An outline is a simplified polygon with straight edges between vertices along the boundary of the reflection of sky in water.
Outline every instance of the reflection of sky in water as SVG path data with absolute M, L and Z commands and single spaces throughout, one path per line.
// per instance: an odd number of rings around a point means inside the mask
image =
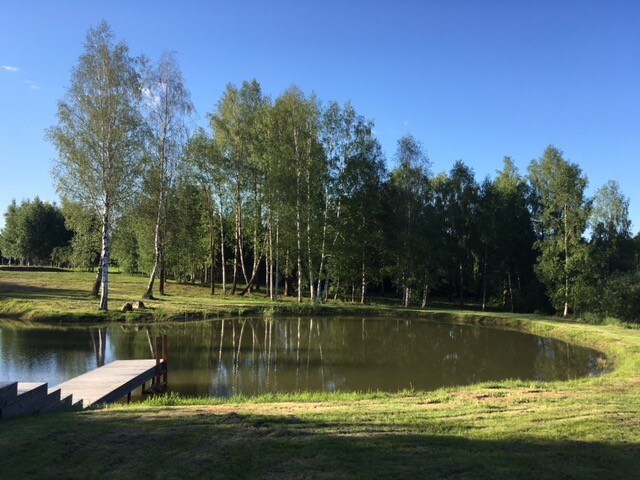
M 369 390 L 433 389 L 445 386 L 514 378 L 547 381 L 598 375 L 603 365 L 597 352 L 552 339 L 538 337 L 524 333 L 476 326 L 399 320 L 319 319 L 251 319 L 201 322 L 156 326 L 117 325 L 55 329 L 41 327 L 17 328 L 15 323 L 5 326 L 0 322 L 0 380 L 46 381 L 54 385 L 116 359 L 149 358 L 153 356 L 152 339 L 159 333 L 168 333 L 170 346 L 169 373 L 170 389 L 188 395 L 228 396 L 235 393 L 252 394 L 280 391 L 322 390 L 326 391 Z

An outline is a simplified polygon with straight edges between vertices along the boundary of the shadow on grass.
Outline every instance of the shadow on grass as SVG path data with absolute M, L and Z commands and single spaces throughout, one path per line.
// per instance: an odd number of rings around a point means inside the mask
M 640 448 L 638 444 L 615 445 L 602 442 L 513 440 L 507 439 L 486 440 L 429 432 L 427 427 L 379 423 L 305 420 L 292 416 L 220 415 L 192 412 L 184 416 L 162 412 L 112 412 L 75 415 L 66 414 L 4 422 L 0 429 L 0 461 L 4 479 L 21 478 L 240 478 L 263 479 L 280 478 L 313 479 L 358 478 L 535 479 L 580 479 L 637 478 Z
M 11 299 L 29 300 L 40 299 L 51 299 L 55 300 L 66 299 L 80 300 L 93 299 L 89 290 L 72 289 L 63 287 L 53 287 L 37 285 L 29 285 L 9 283 L 3 282 L 0 286 L 0 298 Z

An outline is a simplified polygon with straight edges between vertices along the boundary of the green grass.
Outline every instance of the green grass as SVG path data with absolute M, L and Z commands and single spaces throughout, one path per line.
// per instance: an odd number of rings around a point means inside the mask
M 230 399 L 158 397 L 141 404 L 115 406 L 73 414 L 56 414 L 0 422 L 0 477 L 4 479 L 23 478 L 252 478 L 324 478 L 569 479 L 637 479 L 640 454 L 640 330 L 620 325 L 586 325 L 533 316 L 436 311 L 410 312 L 424 320 L 475 323 L 522 330 L 596 348 L 606 354 L 611 371 L 599 377 L 548 383 L 514 381 L 494 382 L 428 392 L 310 393 L 239 397 Z M 114 275 L 114 295 L 123 301 L 145 281 Z M 191 287 L 171 285 L 169 298 L 192 306 Z M 239 308 L 238 299 L 211 300 L 204 292 L 196 301 L 213 309 L 224 304 Z M 49 309 L 55 307 L 56 295 L 46 291 L 54 286 L 38 286 Z M 62 308 L 90 308 L 92 300 L 79 298 L 77 304 L 61 303 Z M 8 279 L 0 272 L 4 301 Z M 242 302 L 264 304 L 258 296 Z M 72 289 L 72 282 L 65 282 L 65 289 Z
M 125 314 L 119 312 L 123 304 L 140 299 L 146 288 L 147 278 L 143 276 L 135 276 L 115 273 L 110 276 L 110 312 L 98 312 L 98 301 L 89 294 L 95 275 L 87 272 L 65 271 L 56 272 L 0 270 L 0 317 L 49 322 L 72 322 L 118 320 L 160 321 L 237 316 L 274 315 L 315 315 L 376 314 L 393 310 L 392 306 L 379 304 L 361 305 L 330 301 L 325 304 L 315 305 L 308 301 L 298 304 L 295 299 L 282 297 L 274 302 L 266 298 L 264 292 L 242 296 L 222 295 L 220 286 L 215 296 L 210 295 L 208 287 L 198 284 L 180 284 L 168 281 L 165 295 L 153 300 L 143 300 L 148 309 Z
M 275 315 L 280 316 L 335 315 L 412 315 L 424 311 L 416 308 L 399 309 L 388 299 L 373 299 L 366 305 L 330 300 L 323 304 L 313 304 L 306 298 L 300 305 L 295 298 L 282 296 L 276 301 L 269 300 L 263 291 L 243 296 L 221 295 L 222 289 L 218 284 L 215 297 L 210 295 L 208 286 L 197 284 L 181 284 L 169 281 L 166 288 L 167 295 L 159 296 L 154 300 L 142 299 L 149 309 L 122 314 L 119 309 L 126 303 L 139 300 L 146 289 L 148 277 L 114 273 L 110 274 L 110 312 L 98 311 L 98 300 L 89 294 L 95 277 L 93 273 L 64 270 L 58 271 L 24 271 L 0 268 L 0 317 L 51 323 L 69 322 L 140 321 L 148 322 L 241 316 Z M 447 308 L 432 309 L 428 311 L 448 314 L 451 310 Z

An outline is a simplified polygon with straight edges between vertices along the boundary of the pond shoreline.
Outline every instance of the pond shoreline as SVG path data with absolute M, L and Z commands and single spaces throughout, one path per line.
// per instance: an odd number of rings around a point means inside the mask
M 457 471 L 460 478 L 569 478 L 582 479 L 633 478 L 637 473 L 637 459 L 640 454 L 640 331 L 616 325 L 596 326 L 514 315 L 480 315 L 461 312 L 447 315 L 452 322 L 482 324 L 518 329 L 591 346 L 606 353 L 616 368 L 602 376 L 565 381 L 543 382 L 506 380 L 428 391 L 271 394 L 254 397 L 206 398 L 159 396 L 138 404 L 112 406 L 76 414 L 47 415 L 4 422 L 0 434 L 0 459 L 14 478 L 23 478 L 40 471 L 47 471 L 51 477 L 82 478 L 100 458 L 118 458 L 109 467 L 108 475 L 125 477 L 142 473 L 141 465 L 161 465 L 167 478 L 202 477 L 211 473 L 206 466 L 213 462 L 220 478 L 262 478 L 267 471 L 273 478 L 299 478 L 301 463 L 312 478 L 400 478 L 439 477 Z M 18 460 L 36 442 L 28 463 Z M 51 465 L 52 455 L 59 460 Z
M 88 324 L 50 326 L 9 320 L 0 323 L 0 351 L 3 361 L 0 365 L 0 377 L 12 376 L 23 381 L 47 381 L 59 384 L 90 369 L 118 360 L 133 360 L 153 357 L 150 341 L 158 335 L 168 336 L 171 346 L 172 391 L 182 396 L 252 396 L 270 393 L 354 391 L 359 392 L 379 391 L 396 392 L 408 389 L 430 391 L 449 386 L 518 378 L 523 380 L 543 382 L 598 376 L 605 372 L 606 359 L 602 352 L 563 341 L 497 325 L 489 326 L 452 321 L 450 316 L 435 315 L 416 317 L 342 316 L 320 317 L 248 317 L 184 322 Z
M 391 306 L 323 305 L 322 311 L 283 301 L 275 306 L 262 299 L 205 298 L 206 293 L 171 284 L 170 301 L 149 302 L 155 309 L 142 316 L 115 314 L 123 325 L 138 325 L 146 321 L 157 325 L 190 319 L 262 316 L 322 316 L 399 317 L 413 320 L 469 324 L 517 330 L 589 347 L 606 354 L 609 371 L 600 376 L 549 382 L 507 380 L 440 389 L 434 391 L 303 393 L 224 398 L 161 396 L 137 404 L 112 406 L 79 414 L 46 415 L 3 422 L 0 437 L 0 460 L 14 478 L 24 478 L 45 471 L 52 477 L 82 478 L 105 458 L 116 458 L 107 474 L 124 478 L 145 473 L 147 464 L 162 465 L 167 478 L 212 476 L 206 465 L 215 464 L 220 478 L 259 478 L 269 471 L 276 477 L 298 478 L 302 465 L 312 478 L 395 478 L 442 477 L 457 471 L 460 478 L 594 478 L 631 478 L 636 475 L 640 443 L 640 328 L 621 325 L 591 325 L 542 316 L 438 309 L 405 309 Z M 19 287 L 12 292 L 0 289 L 0 316 L 48 318 L 51 329 L 71 326 L 70 318 L 99 320 L 101 326 L 114 318 L 95 316 L 94 301 L 83 292 L 90 275 L 50 273 L 19 275 L 0 272 L 0 287 L 12 282 Z M 134 293 L 142 289 L 145 279 L 115 276 L 113 306 L 135 298 Z M 30 451 L 30 462 L 21 461 L 23 451 Z M 70 280 L 60 289 L 59 275 Z M 19 322 L 36 327 L 42 324 L 29 320 Z

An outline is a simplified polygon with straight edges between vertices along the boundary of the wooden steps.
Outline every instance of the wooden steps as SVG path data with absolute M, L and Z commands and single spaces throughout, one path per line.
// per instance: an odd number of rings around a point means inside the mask
M 156 337 L 156 358 L 139 360 L 117 360 L 62 383 L 52 388 L 48 387 L 47 383 L 0 381 L 0 419 L 39 413 L 80 410 L 96 405 L 111 403 L 131 394 L 137 388 L 142 387 L 143 392 L 162 392 L 167 384 L 167 336 Z M 150 382 L 150 389 L 145 389 L 146 382 Z
M 50 389 L 46 383 L 24 382 L 4 382 L 10 385 L 0 388 L 0 398 L 2 399 L 0 405 L 0 419 L 4 419 L 31 414 L 67 410 L 71 410 L 73 406 L 72 399 L 68 398 L 62 399 L 60 389 Z
M 0 410 L 11 402 L 17 395 L 17 390 L 18 382 L 0 382 Z

